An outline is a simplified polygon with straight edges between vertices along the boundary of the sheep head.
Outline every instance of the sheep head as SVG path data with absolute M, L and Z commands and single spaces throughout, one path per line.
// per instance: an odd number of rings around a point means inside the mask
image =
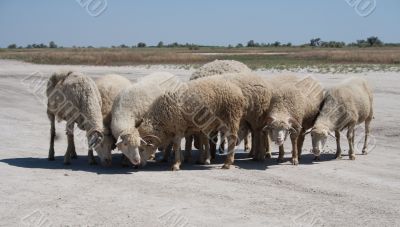
M 104 137 L 102 141 L 95 149 L 97 153 L 101 160 L 102 165 L 105 166 L 111 166 L 112 155 L 111 153 L 116 147 L 116 142 L 115 138 L 111 135 L 104 135 Z
M 132 164 L 136 165 L 136 166 L 141 164 L 141 158 L 139 150 L 140 144 L 141 142 L 139 134 L 137 130 L 133 130 L 135 131 L 130 132 L 130 134 L 121 135 L 118 139 L 117 144 L 118 149 L 130 160 Z
M 138 129 L 141 136 L 141 145 L 140 147 L 147 156 L 152 155 L 155 153 L 158 147 L 167 147 L 162 143 L 167 140 L 166 135 L 164 132 L 164 128 L 157 123 L 152 122 L 149 118 L 144 120 L 140 120 L 140 124 L 136 124 L 137 129 Z
M 269 131 L 271 136 L 272 141 L 273 141 L 279 146 L 283 145 L 284 141 L 285 141 L 289 134 L 298 134 L 302 127 L 301 126 L 298 122 L 298 121 L 293 118 L 285 116 L 269 116 L 266 120 L 266 124 L 263 130 L 265 131 Z
M 88 145 L 89 149 L 94 149 L 96 152 L 101 161 L 102 166 L 111 166 L 112 160 L 111 152 L 111 148 L 115 142 L 112 136 L 110 137 L 105 135 L 103 129 L 101 133 L 100 130 L 93 130 L 88 133 Z
M 330 136 L 335 137 L 335 136 L 330 130 L 327 126 L 323 125 L 317 125 L 319 126 L 314 126 L 311 131 L 312 143 L 313 149 L 312 149 L 315 156 L 318 157 L 319 157 L 326 143 L 328 136 Z

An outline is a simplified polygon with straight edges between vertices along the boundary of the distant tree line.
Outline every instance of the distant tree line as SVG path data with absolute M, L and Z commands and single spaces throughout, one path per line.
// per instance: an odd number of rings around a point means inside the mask
M 382 42 L 379 38 L 375 36 L 371 36 L 364 40 L 358 40 L 354 42 L 347 44 L 343 42 L 331 41 L 323 41 L 319 38 L 315 38 L 311 39 L 309 44 L 308 45 L 312 47 L 318 47 L 337 48 L 341 48 L 346 46 L 351 47 L 373 47 L 386 46 L 386 44 Z M 400 46 L 400 44 L 393 44 L 396 46 Z M 305 46 L 307 45 L 306 43 Z
M 329 41 L 323 41 L 319 38 L 315 38 L 311 39 L 309 43 L 299 45 L 300 47 L 304 47 L 308 46 L 312 47 L 329 48 L 355 47 L 368 47 L 391 46 L 400 46 L 400 43 L 386 43 L 382 42 L 379 38 L 375 36 L 371 36 L 364 40 L 358 40 L 354 42 L 346 44 L 345 42 Z M 164 44 L 161 40 L 156 46 L 148 46 L 145 42 L 140 42 L 135 45 L 129 46 L 125 44 L 122 44 L 118 46 L 111 46 L 111 48 L 144 48 L 148 47 L 167 48 L 187 48 L 191 50 L 197 50 L 201 47 L 207 47 L 205 46 L 199 46 L 201 45 L 187 43 L 183 44 L 176 42 L 168 44 Z M 282 43 L 278 41 L 271 43 L 259 43 L 252 40 L 249 40 L 246 45 L 240 43 L 235 46 L 231 45 L 228 45 L 227 48 L 241 48 L 246 47 L 250 48 L 261 47 L 291 47 L 293 43 Z M 30 44 L 25 47 L 19 46 L 12 44 L 8 45 L 8 49 L 20 49 L 24 48 L 28 49 L 37 48 L 63 48 L 62 46 L 58 46 L 54 41 L 50 41 L 48 45 L 42 43 L 40 44 Z M 72 46 L 72 48 L 95 48 L 92 46 Z M 107 48 L 106 46 L 101 48 Z

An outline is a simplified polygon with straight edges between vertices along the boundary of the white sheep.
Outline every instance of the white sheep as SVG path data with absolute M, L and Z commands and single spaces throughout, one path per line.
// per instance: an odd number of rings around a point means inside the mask
M 138 130 L 135 126 L 153 102 L 156 99 L 167 91 L 175 88 L 179 83 L 177 79 L 173 74 L 165 72 L 157 72 L 143 78 L 120 93 L 116 98 L 113 105 L 112 110 L 111 130 L 114 137 L 118 139 L 117 144 L 118 149 L 135 165 L 143 164 L 144 165 L 146 161 L 150 156 L 145 156 L 147 154 L 141 154 L 145 157 L 140 158 L 135 155 L 139 152 L 139 148 L 141 141 Z
M 146 153 L 153 153 L 158 146 L 165 147 L 172 142 L 175 155 L 175 162 L 172 167 L 172 170 L 179 170 L 182 159 L 180 149 L 181 139 L 188 133 L 202 132 L 202 134 L 207 135 L 214 131 L 221 131 L 227 133 L 227 137 L 229 141 L 229 152 L 224 164 L 223 168 L 229 168 L 234 161 L 234 151 L 237 140 L 237 135 L 240 123 L 245 106 L 245 102 L 244 97 L 239 87 L 220 78 L 212 77 L 214 78 L 204 78 L 188 82 L 186 86 L 182 86 L 174 91 L 161 96 L 153 103 L 141 122 L 137 126 L 139 127 L 140 135 L 146 140 L 145 144 L 151 145 L 144 147 Z M 208 142 L 202 141 L 205 147 L 206 154 L 206 158 L 209 162 L 210 156 Z M 136 152 L 136 157 L 140 157 L 140 153 Z
M 331 132 L 335 132 L 337 147 L 336 158 L 341 158 L 340 135 L 340 131 L 341 131 L 347 128 L 347 138 L 349 142 L 349 157 L 351 160 L 355 160 L 354 147 L 354 130 L 355 126 L 364 122 L 365 124 L 365 138 L 362 153 L 366 155 L 368 148 L 368 139 L 370 131 L 370 124 L 373 118 L 373 92 L 365 79 L 352 77 L 329 89 L 326 93 L 320 113 L 311 132 L 313 148 L 313 151 L 317 159 L 319 159 L 320 153 L 323 149 L 328 136 L 334 134 Z
M 267 150 L 267 157 L 271 156 L 269 148 L 268 140 L 265 140 L 266 136 L 263 132 L 264 123 L 269 109 L 273 89 L 269 82 L 254 73 L 237 73 L 235 74 L 226 74 L 221 76 L 223 79 L 233 83 L 241 89 L 246 101 L 246 109 L 244 113 L 243 118 L 248 124 L 241 124 L 248 127 L 251 132 L 252 138 L 252 149 L 254 152 L 254 160 L 265 160 Z M 246 133 L 241 135 L 246 137 Z M 244 139 L 243 137 L 239 139 Z
M 292 143 L 292 165 L 298 165 L 298 158 L 301 154 L 303 144 L 305 136 L 305 132 L 312 127 L 319 112 L 319 108 L 323 99 L 323 88 L 315 79 L 308 77 L 296 83 L 290 82 L 275 88 L 273 92 L 270 106 L 269 113 L 266 119 L 265 130 L 270 132 L 271 138 L 280 148 L 278 161 L 282 162 L 284 153 L 283 148 L 283 143 L 289 135 Z
M 191 76 L 190 80 L 217 75 L 229 74 L 240 73 L 250 73 L 251 69 L 244 64 L 238 61 L 232 60 L 216 60 L 206 64 L 197 69 Z M 218 137 L 217 132 L 214 132 L 212 136 L 211 135 L 212 140 L 209 140 L 211 153 L 214 159 L 215 157 L 216 149 L 216 145 L 218 141 Z M 185 150 L 187 151 L 191 150 L 192 139 L 194 139 L 196 143 L 197 136 L 190 135 L 185 138 L 187 142 Z M 247 135 L 241 138 L 244 139 L 245 147 L 245 151 L 250 150 L 249 138 Z M 221 133 L 221 144 L 219 149 L 221 153 L 225 146 L 225 136 Z M 245 132 L 247 130 L 241 130 L 241 132 Z
M 66 73 L 54 73 L 49 79 L 46 92 L 48 100 L 47 110 L 47 114 L 51 124 L 51 129 L 50 146 L 48 160 L 54 160 L 55 119 L 59 121 L 66 120 L 66 130 L 68 141 L 68 146 L 64 158 L 64 164 L 70 164 L 71 158 L 77 158 L 74 141 L 74 126 L 76 123 L 79 129 L 86 131 L 89 149 L 88 155 L 90 164 L 95 164 L 95 160 L 93 156 L 93 149 L 102 141 L 104 131 L 103 120 L 101 112 L 102 103 L 100 94 L 94 81 L 87 76 L 80 73 L 72 72 Z M 108 157 L 98 152 L 99 157 L 103 163 L 109 163 Z
M 232 60 L 216 60 L 214 61 L 206 64 L 199 68 L 194 72 L 190 78 L 190 80 L 194 80 L 200 78 L 217 75 L 220 75 L 228 73 L 242 73 L 251 72 L 250 68 L 244 64 L 240 62 Z
M 100 78 L 95 81 L 101 96 L 102 104 L 101 113 L 102 111 L 103 123 L 105 128 L 104 131 L 104 137 L 101 143 L 96 147 L 96 151 L 105 155 L 107 155 L 109 160 L 112 160 L 111 155 L 111 151 L 116 148 L 116 138 L 112 135 L 111 128 L 111 121 L 112 117 L 111 116 L 112 106 L 117 95 L 132 84 L 128 79 L 122 76 L 114 74 L 109 74 L 111 75 L 106 75 Z

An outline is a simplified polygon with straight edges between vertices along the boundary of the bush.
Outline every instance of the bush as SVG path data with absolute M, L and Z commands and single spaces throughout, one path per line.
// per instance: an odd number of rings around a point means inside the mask
M 161 41 L 160 41 L 157 46 L 159 48 L 160 48 L 164 47 L 164 43 Z
M 315 39 L 311 39 L 310 42 L 310 46 L 315 47 L 320 46 L 321 42 L 321 39 L 319 38 L 313 38 Z
M 240 43 L 236 45 L 236 48 L 243 48 L 244 47 L 243 44 Z
M 345 43 L 343 42 L 330 41 L 328 42 L 321 42 L 320 45 L 321 47 L 332 48 L 341 48 L 345 46 Z
M 137 45 L 138 48 L 145 48 L 147 45 L 143 42 L 139 42 Z
M 247 47 L 256 47 L 260 45 L 257 43 L 256 44 L 254 40 L 250 40 L 249 42 L 248 40 Z
M 17 47 L 17 45 L 15 44 L 10 44 L 8 47 L 8 49 L 16 49 Z
M 277 47 L 278 47 L 282 44 L 278 41 L 277 41 L 273 43 L 272 46 Z
M 372 36 L 368 38 L 367 38 L 366 42 L 372 47 L 373 46 L 382 46 L 383 44 L 383 43 L 378 37 Z
M 57 48 L 57 46 L 54 41 L 51 41 L 49 44 L 49 48 Z

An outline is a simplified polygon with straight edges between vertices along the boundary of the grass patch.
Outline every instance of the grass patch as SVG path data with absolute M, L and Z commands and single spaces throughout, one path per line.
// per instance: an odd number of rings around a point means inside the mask
M 209 47 L 201 47 L 197 50 L 190 50 L 187 48 L 70 48 L 48 49 L 0 49 L 0 59 L 13 59 L 40 64 L 61 64 L 84 65 L 109 65 L 113 66 L 130 65 L 175 64 L 184 65 L 198 65 L 218 59 L 236 60 L 244 63 L 255 69 L 263 68 L 268 69 L 282 69 L 295 68 L 318 67 L 326 71 L 333 65 L 353 65 L 358 67 L 371 64 L 378 65 L 399 67 L 400 65 L 400 47 L 362 48 L 340 48 L 336 49 L 324 48 L 298 47 L 277 47 L 255 48 L 231 48 Z

